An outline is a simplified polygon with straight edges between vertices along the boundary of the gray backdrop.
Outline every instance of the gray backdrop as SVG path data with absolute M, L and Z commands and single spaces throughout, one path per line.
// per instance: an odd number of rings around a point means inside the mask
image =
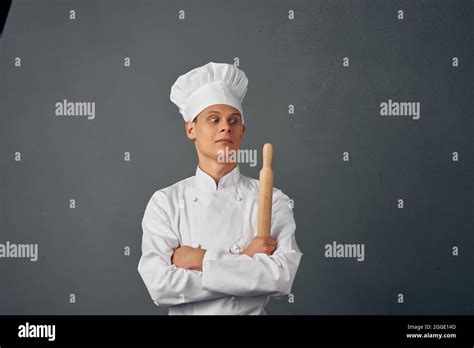
M 473 93 L 474 2 L 463 1 L 202 1 L 14 1 L 1 39 L 0 202 L 0 243 L 38 243 L 40 259 L 0 258 L 0 314 L 166 314 L 167 310 L 154 306 L 137 270 L 141 244 L 141 222 L 145 207 L 153 192 L 194 174 L 198 160 L 192 143 L 185 137 L 182 117 L 169 99 L 170 88 L 178 76 L 209 61 L 233 63 L 237 56 L 250 82 L 244 105 L 247 128 L 242 148 L 259 150 L 258 167 L 240 164 L 242 174 L 256 178 L 261 165 L 261 147 L 266 141 L 274 144 L 275 185 L 294 199 L 297 241 L 304 254 L 293 288 L 294 304 L 285 299 L 273 300 L 267 308 L 269 314 L 474 314 Z M 421 102 L 421 118 L 380 116 L 380 103 L 387 100 Z M 55 116 L 55 103 L 63 100 L 96 102 L 95 118 Z M 324 246 L 333 242 L 365 244 L 365 260 L 325 257 Z M 180 9 L 185 10 L 185 20 L 177 19 Z M 124 57 L 130 57 L 131 67 L 124 67 Z M 343 66 L 343 57 L 349 57 L 350 66 Z M 343 152 L 349 152 L 350 161 L 343 161 Z M 404 199 L 404 209 L 398 208 L 398 199 Z M 70 293 L 76 294 L 76 303 L 70 303 Z M 294 10 L 295 18 L 290 21 L 288 10 Z M 70 19 L 70 10 L 76 10 L 76 19 Z M 124 152 L 130 152 L 130 161 L 124 161 Z M 293 115 L 287 111 L 290 104 L 296 109 Z M 21 66 L 15 66 L 15 57 L 21 58 Z M 458 57 L 459 65 L 454 67 L 452 57 Z M 76 207 L 71 209 L 69 199 L 75 199 Z M 453 161 L 453 151 L 458 153 L 458 161 Z M 131 255 L 123 255 L 128 245 Z M 400 20 L 398 10 L 405 11 Z

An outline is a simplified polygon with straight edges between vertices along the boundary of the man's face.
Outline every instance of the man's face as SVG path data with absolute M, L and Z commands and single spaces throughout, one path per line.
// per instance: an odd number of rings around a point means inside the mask
M 203 156 L 217 160 L 219 150 L 223 150 L 227 147 L 234 150 L 238 150 L 245 130 L 245 126 L 242 122 L 240 112 L 235 108 L 229 105 L 223 104 L 216 104 L 206 108 L 195 118 L 193 122 L 185 122 L 186 134 L 188 138 L 195 141 L 197 151 Z

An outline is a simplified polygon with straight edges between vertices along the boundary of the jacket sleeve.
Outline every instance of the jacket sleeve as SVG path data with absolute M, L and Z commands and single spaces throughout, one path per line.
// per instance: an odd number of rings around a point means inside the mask
M 292 209 L 289 204 L 289 197 L 279 190 L 274 188 L 273 195 L 271 230 L 272 235 L 277 241 L 277 246 L 273 254 L 257 253 L 252 257 L 245 255 L 237 255 L 225 249 L 208 249 L 203 260 L 203 273 L 202 284 L 205 289 L 237 296 L 247 296 L 268 295 L 273 297 L 286 295 L 290 294 L 294 280 L 302 255 L 303 255 L 297 245 L 295 237 L 296 226 Z
M 229 295 L 207 290 L 202 288 L 202 272 L 179 268 L 171 263 L 171 257 L 175 248 L 180 246 L 178 235 L 174 230 L 169 215 L 167 211 L 169 207 L 166 196 L 162 191 L 156 191 L 147 204 L 142 222 L 142 254 L 138 266 L 138 271 L 141 276 L 152 299 L 156 305 L 167 306 L 212 299 Z

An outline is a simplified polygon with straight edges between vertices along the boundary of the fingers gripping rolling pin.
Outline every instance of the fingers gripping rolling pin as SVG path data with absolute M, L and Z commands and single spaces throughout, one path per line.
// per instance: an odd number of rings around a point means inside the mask
M 271 236 L 271 226 L 272 204 L 273 182 L 273 171 L 271 167 L 272 157 L 272 146 L 270 143 L 266 143 L 263 148 L 263 166 L 260 172 L 259 179 L 259 190 L 258 211 L 257 232 L 257 236 L 262 237 L 266 237 Z

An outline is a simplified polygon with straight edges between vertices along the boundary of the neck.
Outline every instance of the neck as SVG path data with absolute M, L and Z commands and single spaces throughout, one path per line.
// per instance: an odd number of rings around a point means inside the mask
M 199 156 L 199 168 L 212 177 L 215 181 L 217 186 L 222 177 L 233 170 L 237 165 L 237 163 L 220 163 L 213 159 L 202 156 Z

